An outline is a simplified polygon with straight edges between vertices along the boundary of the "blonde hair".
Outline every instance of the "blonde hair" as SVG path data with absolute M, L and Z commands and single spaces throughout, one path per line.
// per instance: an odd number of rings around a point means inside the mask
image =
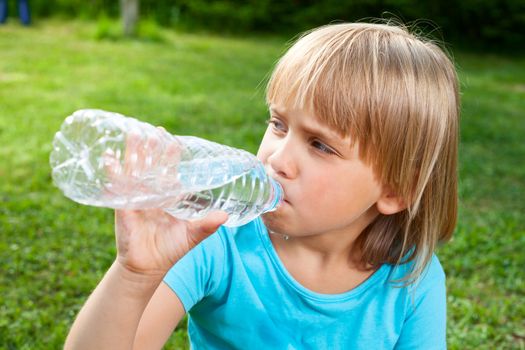
M 423 272 L 439 242 L 445 242 L 451 238 L 457 220 L 457 160 L 459 112 L 459 92 L 457 75 L 451 59 L 432 41 L 417 37 L 400 25 L 360 23 L 344 23 L 320 27 L 304 34 L 277 63 L 267 86 L 267 103 L 309 110 L 324 123 L 359 145 L 360 156 L 373 167 L 382 184 L 392 189 L 407 202 L 408 208 L 394 215 L 381 215 L 364 230 L 357 240 L 362 252 L 362 262 L 375 267 L 385 263 L 397 264 L 413 261 L 411 272 L 403 280 L 410 284 Z

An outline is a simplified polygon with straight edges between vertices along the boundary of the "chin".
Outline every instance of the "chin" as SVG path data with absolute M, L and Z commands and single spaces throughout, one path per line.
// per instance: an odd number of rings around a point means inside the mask
M 282 223 L 282 219 L 280 214 L 279 213 L 279 208 L 275 211 L 266 213 L 261 216 L 262 219 L 266 227 L 271 231 L 276 231 L 276 227 L 278 227 L 283 224 Z
M 279 209 L 275 211 L 263 214 L 262 219 L 267 229 L 272 232 L 282 234 L 288 235 L 292 235 L 290 224 L 290 221 L 285 219 L 285 217 Z

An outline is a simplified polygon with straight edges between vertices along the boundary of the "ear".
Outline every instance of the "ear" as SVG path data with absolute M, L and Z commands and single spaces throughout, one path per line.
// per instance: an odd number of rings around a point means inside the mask
M 391 215 L 399 212 L 407 208 L 407 204 L 403 197 L 398 195 L 390 189 L 386 188 L 381 196 L 378 200 L 376 204 L 378 210 L 381 214 L 386 215 Z

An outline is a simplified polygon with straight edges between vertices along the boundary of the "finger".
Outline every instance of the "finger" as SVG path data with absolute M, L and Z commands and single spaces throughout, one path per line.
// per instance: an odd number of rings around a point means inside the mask
M 102 161 L 103 167 L 108 178 L 110 182 L 120 174 L 122 173 L 123 169 L 119 158 L 119 154 L 116 154 L 112 149 L 108 149 L 103 153 L 102 157 Z
M 162 189 L 166 194 L 175 195 L 178 193 L 180 186 L 178 175 L 178 168 L 180 161 L 181 148 L 179 143 L 170 139 L 165 139 L 162 146 L 162 150 L 160 151 L 161 155 L 156 165 L 158 174 L 155 186 Z
M 129 174 L 134 178 L 140 178 L 144 172 L 146 168 L 146 161 L 151 162 L 151 158 L 147 159 L 147 156 L 149 152 L 149 148 L 151 147 L 151 140 L 147 138 L 146 139 L 142 138 L 136 146 L 135 152 L 136 156 L 132 157 L 132 163 L 130 164 L 131 168 Z
M 159 139 L 152 137 L 147 139 L 141 151 L 140 164 L 140 170 L 147 172 L 152 167 L 155 162 L 156 164 L 156 158 L 158 158 L 160 152 L 159 147 Z
M 126 193 L 133 185 L 130 181 L 130 171 L 134 168 L 138 158 L 137 151 L 136 151 L 140 143 L 140 135 L 135 132 L 131 132 L 126 135 L 126 141 L 123 153 L 118 147 L 115 151 L 111 149 L 106 150 L 103 155 L 103 162 L 106 176 L 106 180 L 104 184 L 104 194 L 111 193 L 119 195 Z
M 117 153 L 110 149 L 109 149 L 104 152 L 103 157 L 103 164 L 105 177 L 102 186 L 102 197 L 112 194 L 119 194 L 122 190 L 123 184 L 122 184 L 124 169 L 123 164 L 121 160 L 122 155 L 118 149 Z
M 182 148 L 181 150 L 181 146 L 178 141 L 177 143 L 176 141 L 168 143 L 168 144 L 165 151 L 165 158 L 167 162 L 174 165 L 178 164 L 181 158 Z
M 205 228 L 207 228 L 212 231 L 209 233 L 211 233 L 215 232 L 218 228 L 228 220 L 229 215 L 224 211 L 219 210 L 215 210 L 206 215 L 207 216 L 203 219 L 209 222 L 208 223 Z
M 156 127 L 157 131 L 157 135 L 164 145 L 162 155 L 163 153 L 160 163 L 166 165 L 173 164 L 177 164 L 180 159 L 181 149 L 181 145 L 177 139 L 168 133 L 163 126 Z
M 189 227 L 189 231 L 195 244 L 197 244 L 204 239 L 218 230 L 219 227 L 226 222 L 228 218 L 228 214 L 223 211 L 213 211 L 208 214 L 202 219 L 194 221 L 188 223 Z
M 127 175 L 132 174 L 137 167 L 137 163 L 139 160 L 139 153 L 142 147 L 142 140 L 141 135 L 135 132 L 130 132 L 127 136 L 126 143 L 126 147 L 124 159 L 123 161 L 125 174 Z

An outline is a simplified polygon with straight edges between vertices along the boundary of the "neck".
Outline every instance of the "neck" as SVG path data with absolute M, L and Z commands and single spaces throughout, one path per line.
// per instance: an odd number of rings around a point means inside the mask
M 321 232 L 291 232 L 288 236 L 288 233 L 274 232 L 270 235 L 273 245 L 280 256 L 293 260 L 300 261 L 312 262 L 317 265 L 326 267 L 337 265 L 356 270 L 370 270 L 371 267 L 362 262 L 362 254 L 358 240 L 359 237 L 369 224 L 377 217 L 378 213 L 374 210 L 371 210 L 354 221 L 350 225 L 346 225 Z
M 361 252 L 360 247 L 357 243 L 357 238 L 361 232 L 352 233 L 346 230 L 342 231 L 334 231 L 316 235 L 302 236 L 297 236 L 293 237 L 272 232 L 270 237 L 274 246 L 279 253 L 291 256 L 297 256 L 307 257 L 309 261 L 324 265 L 340 264 L 343 263 L 349 267 L 360 270 L 365 270 L 370 268 L 361 263 Z
M 327 294 L 339 294 L 353 289 L 370 277 L 374 270 L 371 266 L 362 263 L 359 246 L 356 242 L 358 235 L 352 235 L 347 232 L 338 233 L 334 232 L 317 236 L 297 237 L 290 237 L 287 241 L 283 235 L 274 234 L 270 235 L 271 240 L 278 255 L 286 269 L 297 282 L 306 288 L 315 292 Z

